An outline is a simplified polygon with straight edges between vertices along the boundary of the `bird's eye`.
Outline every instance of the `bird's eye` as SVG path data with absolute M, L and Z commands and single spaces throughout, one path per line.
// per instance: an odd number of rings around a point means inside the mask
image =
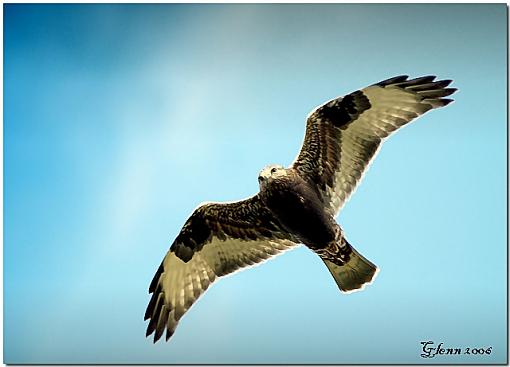
M 259 176 L 258 179 L 259 183 L 260 182 L 263 180 L 262 176 Z
M 271 174 L 275 173 L 277 170 L 277 168 L 272 168 L 271 170 Z

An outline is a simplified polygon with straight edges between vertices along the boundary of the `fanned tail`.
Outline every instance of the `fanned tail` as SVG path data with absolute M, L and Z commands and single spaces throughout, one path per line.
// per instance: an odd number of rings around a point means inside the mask
M 341 291 L 346 293 L 361 290 L 368 284 L 372 282 L 378 271 L 378 267 L 368 260 L 359 253 L 342 237 L 339 241 L 322 250 L 316 251 L 323 261 L 332 275 Z

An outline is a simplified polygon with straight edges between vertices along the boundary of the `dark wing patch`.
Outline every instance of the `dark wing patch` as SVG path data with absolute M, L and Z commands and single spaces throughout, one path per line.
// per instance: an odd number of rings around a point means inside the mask
M 336 127 L 342 127 L 359 117 L 359 115 L 370 107 L 370 103 L 368 99 L 361 91 L 357 91 L 346 96 L 340 100 L 334 100 L 322 106 L 317 112 L 316 118 L 326 121 Z
M 217 278 L 235 271 L 261 262 L 296 245 L 280 228 L 277 222 L 259 200 L 258 195 L 249 199 L 234 203 L 222 204 L 204 204 L 194 211 L 173 243 L 150 285 L 149 290 L 152 296 L 145 314 L 145 320 L 149 320 L 147 336 L 154 333 L 154 342 L 160 339 L 166 329 L 166 341 L 173 334 L 181 317 Z
M 206 242 L 210 241 L 213 232 L 210 226 L 206 222 L 201 210 L 199 209 L 194 212 L 186 222 L 181 231 L 173 243 L 171 249 L 179 258 L 185 262 L 188 262 L 192 257 L 195 251 L 199 251 Z
M 198 251 L 215 236 L 222 241 L 228 238 L 238 239 L 246 241 L 261 239 L 279 238 L 281 229 L 277 221 L 261 202 L 258 196 L 255 196 L 242 201 L 225 204 L 211 203 L 200 206 L 191 216 L 186 222 L 170 249 L 182 260 L 186 262 L 190 260 L 195 252 Z
M 446 88 L 452 80 L 434 81 L 435 76 L 428 76 L 411 79 L 403 75 L 382 81 L 373 85 L 345 96 L 334 99 L 315 109 L 308 117 L 305 138 L 302 148 L 292 167 L 301 175 L 316 185 L 324 203 L 332 215 L 336 215 L 355 188 L 378 150 L 382 141 L 393 132 L 431 109 L 442 107 L 453 101 L 444 97 L 456 92 L 455 88 Z

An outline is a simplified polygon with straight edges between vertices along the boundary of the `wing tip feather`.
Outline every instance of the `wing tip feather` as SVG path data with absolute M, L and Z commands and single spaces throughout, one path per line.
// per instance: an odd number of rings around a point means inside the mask
M 401 82 L 408 81 L 406 80 L 410 77 L 407 75 L 397 75 L 399 76 L 392 77 L 381 81 L 374 84 L 374 85 L 384 87 L 389 85 L 394 84 Z
M 459 90 L 456 88 L 446 88 L 454 81 L 451 79 L 436 80 L 436 75 L 428 75 L 411 79 L 407 79 L 407 75 L 402 75 L 387 79 L 375 84 L 384 88 L 389 87 L 399 88 L 420 96 L 422 101 L 430 104 L 434 108 L 443 107 L 453 102 L 454 99 L 442 98 L 451 95 Z
M 442 103 L 442 107 L 446 106 L 455 101 L 453 100 L 455 99 L 452 99 L 444 98 L 440 100 Z

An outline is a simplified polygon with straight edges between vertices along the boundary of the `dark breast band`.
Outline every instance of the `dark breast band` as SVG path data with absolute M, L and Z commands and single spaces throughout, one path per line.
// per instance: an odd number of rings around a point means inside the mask
M 335 239 L 335 233 L 336 223 L 324 211 L 323 206 L 315 192 L 304 181 L 300 182 L 295 182 L 288 178 L 286 178 L 270 184 L 267 191 L 266 204 L 273 214 L 286 229 L 291 233 L 298 236 L 301 242 L 312 248 L 322 248 L 326 246 Z

